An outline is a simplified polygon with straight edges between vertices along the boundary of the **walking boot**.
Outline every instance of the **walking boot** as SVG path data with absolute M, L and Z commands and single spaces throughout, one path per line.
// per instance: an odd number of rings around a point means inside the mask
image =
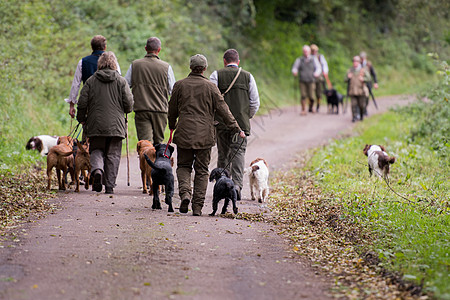
M 98 169 L 94 171 L 93 175 L 93 179 L 92 190 L 96 192 L 101 192 L 102 190 L 102 173 L 100 169 Z
M 187 213 L 188 211 L 188 209 L 190 201 L 189 199 L 183 199 L 182 201 L 179 209 L 180 213 Z

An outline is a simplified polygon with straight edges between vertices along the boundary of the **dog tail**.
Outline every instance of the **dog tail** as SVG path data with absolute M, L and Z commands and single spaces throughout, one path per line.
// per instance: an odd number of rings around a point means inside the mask
M 395 163 L 396 159 L 395 157 L 389 157 L 388 159 L 388 163 L 391 164 Z
M 67 151 L 63 151 L 60 149 L 56 147 L 53 148 L 53 149 L 58 155 L 63 156 L 69 156 L 73 154 L 73 150 Z
M 164 168 L 160 168 L 157 166 L 155 164 L 147 155 L 147 154 L 144 153 L 144 155 L 145 159 L 150 166 L 152 168 L 156 170 L 165 171 L 165 169 Z

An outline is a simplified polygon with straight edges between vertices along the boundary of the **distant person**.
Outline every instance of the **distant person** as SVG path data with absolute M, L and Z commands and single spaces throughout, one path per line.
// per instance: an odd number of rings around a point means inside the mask
M 86 130 L 86 134 L 89 139 L 89 144 L 90 159 L 93 182 L 93 191 L 100 192 L 105 184 L 105 194 L 113 194 L 120 162 L 122 146 L 122 141 L 126 136 L 126 127 L 124 114 L 132 112 L 133 103 L 133 97 L 129 87 L 126 81 L 117 71 L 117 60 L 113 52 L 107 51 L 102 54 L 98 61 L 98 71 L 86 81 L 81 91 L 78 104 L 77 120 L 82 124 Z
M 318 78 L 316 79 L 315 90 L 315 95 L 317 100 L 316 105 L 316 112 L 319 112 L 320 103 L 322 95 L 323 95 L 324 91 L 325 82 L 326 82 L 328 89 L 332 89 L 332 86 L 330 81 L 328 75 L 329 70 L 327 62 L 325 58 L 322 54 L 319 54 L 319 48 L 317 45 L 313 44 L 310 46 L 311 50 L 311 55 L 317 59 L 321 67 L 322 72 Z
M 376 73 L 374 68 L 371 62 L 367 60 L 367 56 L 366 52 L 362 51 L 360 54 L 361 62 L 362 67 L 366 69 L 369 73 L 371 77 L 371 78 L 367 83 L 370 92 L 371 90 L 372 92 L 372 88 L 378 89 L 378 83 Z M 368 113 L 367 108 L 370 98 L 370 94 L 366 99 L 366 106 L 365 115 L 367 116 Z
M 348 88 L 349 93 L 348 93 L 351 98 L 352 110 L 352 122 L 358 121 L 358 117 L 362 122 L 365 109 L 365 101 L 368 94 L 368 89 L 366 83 L 370 80 L 370 76 L 367 70 L 361 66 L 361 60 L 359 56 L 353 56 L 353 66 L 348 70 L 346 78 L 349 85 Z
M 308 99 L 309 105 L 309 112 L 313 113 L 313 107 L 315 99 L 315 84 L 316 80 L 322 72 L 320 64 L 316 58 L 311 55 L 311 49 L 308 45 L 304 45 L 302 49 L 303 51 L 303 56 L 296 59 L 291 70 L 294 77 L 299 77 L 299 81 L 301 97 L 301 104 L 302 108 L 301 115 L 306 115 L 306 99 Z
M 179 195 L 181 200 L 180 213 L 187 213 L 192 198 L 192 207 L 193 215 L 198 217 L 202 214 L 208 182 L 208 169 L 210 161 L 211 149 L 215 144 L 215 138 L 214 117 L 216 113 L 220 116 L 226 126 L 234 133 L 239 133 L 240 138 L 245 138 L 245 132 L 241 130 L 238 124 L 229 110 L 218 88 L 207 78 L 202 75 L 207 67 L 207 60 L 205 56 L 198 54 L 190 57 L 190 66 L 191 72 L 188 77 L 175 83 L 169 105 L 168 120 L 170 129 L 175 131 L 173 140 L 177 147 L 177 176 L 179 188 Z M 193 194 L 191 186 L 191 178 L 192 168 L 195 172 Z
M 88 78 L 94 74 L 97 70 L 97 63 L 99 58 L 106 49 L 107 45 L 107 41 L 105 37 L 101 35 L 95 35 L 91 40 L 91 47 L 93 51 L 92 54 L 83 58 L 78 62 L 74 76 L 69 97 L 69 98 L 64 100 L 70 104 L 69 115 L 74 119 L 76 111 L 75 109 L 75 105 L 78 101 L 77 99 L 81 83 L 82 81 L 84 85 Z M 120 67 L 117 61 L 117 70 L 120 75 Z
M 252 74 L 242 69 L 238 76 L 240 59 L 238 51 L 234 49 L 228 49 L 223 56 L 224 68 L 213 72 L 210 77 L 210 80 L 217 85 L 224 98 L 231 112 L 241 128 L 248 137 L 251 133 L 250 120 L 256 113 L 260 105 L 259 95 L 256 83 Z M 216 119 L 219 123 L 216 127 L 216 132 L 218 155 L 217 168 L 225 168 L 230 162 L 231 164 L 228 168 L 230 172 L 237 191 L 237 200 L 241 200 L 241 192 L 243 185 L 243 176 L 245 161 L 245 155 L 247 143 L 247 137 L 243 140 L 234 138 L 235 133 L 227 127 L 221 118 L 217 114 Z M 236 77 L 236 81 L 232 84 L 232 83 Z
M 163 142 L 165 128 L 167 124 L 168 102 L 175 80 L 174 74 L 171 66 L 166 62 L 160 59 L 158 55 L 161 50 L 161 41 L 156 37 L 150 37 L 147 41 L 145 48 L 147 53 L 144 58 L 133 61 L 128 70 L 125 77 L 131 87 L 134 98 L 135 123 L 138 140 L 148 140 L 153 144 L 158 144 Z

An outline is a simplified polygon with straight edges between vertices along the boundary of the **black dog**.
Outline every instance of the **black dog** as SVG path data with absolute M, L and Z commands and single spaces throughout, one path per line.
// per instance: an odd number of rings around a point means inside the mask
M 218 208 L 218 204 L 221 199 L 225 199 L 221 214 L 225 214 L 230 200 L 232 201 L 234 215 L 238 213 L 238 209 L 236 205 L 237 194 L 234 183 L 230 178 L 230 174 L 228 170 L 220 168 L 216 168 L 212 170 L 209 179 L 210 183 L 214 180 L 216 181 L 213 192 L 213 211 L 209 216 L 214 216 Z
M 153 201 L 152 209 L 162 209 L 159 198 L 159 186 L 161 185 L 165 187 L 165 203 L 169 206 L 168 211 L 173 213 L 174 211 L 172 204 L 172 199 L 174 192 L 174 178 L 170 158 L 175 148 L 169 145 L 165 154 L 166 144 L 158 144 L 154 146 L 156 151 L 156 157 L 155 162 L 152 162 L 149 157 L 145 153 L 144 155 L 147 162 L 152 168 L 151 172 L 153 193 L 154 196 Z
M 332 114 L 339 114 L 339 104 L 341 104 L 342 109 L 343 107 L 343 95 L 338 92 L 334 89 L 329 89 L 331 90 L 325 90 L 325 94 L 327 98 L 328 108 L 328 112 Z M 335 109 L 336 107 L 336 111 L 335 113 Z

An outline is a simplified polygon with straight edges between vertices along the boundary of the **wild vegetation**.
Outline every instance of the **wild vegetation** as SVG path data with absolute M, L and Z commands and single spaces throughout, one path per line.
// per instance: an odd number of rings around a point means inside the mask
M 437 53 L 442 61 L 440 85 L 426 95 L 428 100 L 369 120 L 359 125 L 355 137 L 336 142 L 314 153 L 306 173 L 296 170 L 280 179 L 281 187 L 275 194 L 272 207 L 279 217 L 279 221 L 292 236 L 295 244 L 301 240 L 314 241 L 316 237 L 297 234 L 303 229 L 324 230 L 321 234 L 344 239 L 337 253 L 347 253 L 348 257 L 329 254 L 326 244 L 319 244 L 307 254 L 322 253 L 327 260 L 363 268 L 362 260 L 374 258 L 376 267 L 373 271 L 388 270 L 399 272 L 401 280 L 408 280 L 438 298 L 450 298 L 448 289 L 449 207 L 448 203 L 449 145 L 449 69 L 445 62 L 450 54 L 449 1 L 393 0 L 304 0 L 220 0 L 216 1 L 180 0 L 95 1 L 91 0 L 17 1 L 0 1 L 0 82 L 0 176 L 1 221 L 4 226 L 32 211 L 52 208 L 40 200 L 46 195 L 32 185 L 40 183 L 32 176 L 23 173 L 32 166 L 42 166 L 46 159 L 33 152 L 25 151 L 25 143 L 32 135 L 45 134 L 65 135 L 69 133 L 71 124 L 67 104 L 62 100 L 68 96 L 77 61 L 90 53 L 89 41 L 94 34 L 102 34 L 108 38 L 108 50 L 115 51 L 124 75 L 131 61 L 144 55 L 144 43 L 149 36 L 159 36 L 164 44 L 160 57 L 172 64 L 177 80 L 188 75 L 188 58 L 195 53 L 204 53 L 210 62 L 206 76 L 220 66 L 223 50 L 236 47 L 241 55 L 241 65 L 255 75 L 261 95 L 263 113 L 275 106 L 295 104 L 291 64 L 300 53 L 302 44 L 316 43 L 329 62 L 331 82 L 343 93 L 344 89 L 343 77 L 353 55 L 365 49 L 376 68 L 380 82 L 379 95 L 421 92 L 436 79 L 435 68 L 426 53 Z M 384 181 L 369 180 L 361 147 L 368 141 L 385 145 L 390 153 L 398 158 L 391 172 L 390 189 Z M 357 293 L 367 298 L 371 290 L 349 284 L 352 272 L 335 275 L 350 295 Z M 299 186 L 306 180 L 315 191 L 311 197 Z M 132 113 L 130 119 L 130 145 L 136 145 Z M 276 200 L 283 196 L 292 207 L 287 210 Z M 322 222 L 322 216 L 329 216 L 324 227 L 310 226 Z M 304 251 L 296 246 L 295 251 Z
M 275 105 L 293 104 L 293 81 L 290 71 L 291 64 L 300 53 L 302 44 L 316 43 L 329 60 L 331 81 L 343 92 L 343 75 L 349 66 L 350 57 L 365 49 L 376 66 L 379 74 L 381 88 L 378 94 L 411 93 L 433 75 L 433 68 L 425 56 L 426 52 L 438 52 L 445 60 L 449 53 L 448 3 L 440 1 L 399 0 L 367 1 L 329 1 L 325 0 L 291 1 L 236 0 L 228 1 L 173 0 L 129 1 L 118 0 L 103 2 L 88 0 L 56 1 L 1 1 L 0 6 L 0 39 L 2 50 L 0 54 L 2 88 L 0 92 L 0 112 L 3 117 L 0 121 L 0 169 L 3 173 L 17 170 L 19 166 L 33 163 L 38 157 L 24 151 L 24 144 L 29 137 L 39 134 L 68 134 L 70 127 L 67 104 L 62 100 L 68 96 L 76 64 L 80 58 L 90 53 L 89 41 L 94 34 L 102 34 L 108 38 L 108 49 L 116 52 L 123 74 L 131 61 L 144 55 L 143 47 L 148 36 L 159 36 L 164 44 L 161 57 L 173 64 L 176 78 L 181 79 L 189 73 L 187 63 L 190 56 L 201 51 L 208 57 L 210 66 L 207 75 L 221 65 L 221 55 L 229 46 L 239 49 L 243 66 L 255 75 L 262 97 L 262 113 Z M 132 116 L 129 136 L 134 137 Z
M 315 152 L 303 170 L 299 169 L 278 178 L 276 193 L 272 203 L 274 211 L 281 216 L 281 223 L 301 253 L 314 257 L 322 268 L 332 272 L 342 287 L 341 292 L 363 298 L 388 298 L 393 295 L 402 297 L 418 295 L 424 292 L 438 299 L 450 299 L 448 279 L 450 261 L 448 255 L 450 240 L 450 184 L 448 177 L 450 170 L 450 123 L 449 84 L 450 70 L 445 61 L 441 66 L 442 79 L 439 85 L 425 95 L 427 100 L 419 100 L 411 106 L 395 110 L 381 116 L 373 117 L 366 122 L 359 124 L 355 136 L 334 142 Z M 388 182 L 370 177 L 367 168 L 367 159 L 361 151 L 366 143 L 385 145 L 390 156 L 394 156 L 398 159 L 392 166 Z M 378 293 L 392 284 L 397 284 L 405 294 Z M 385 275 L 386 279 L 380 282 L 364 277 L 372 272 Z M 366 270 L 361 272 L 353 271 L 361 268 Z

